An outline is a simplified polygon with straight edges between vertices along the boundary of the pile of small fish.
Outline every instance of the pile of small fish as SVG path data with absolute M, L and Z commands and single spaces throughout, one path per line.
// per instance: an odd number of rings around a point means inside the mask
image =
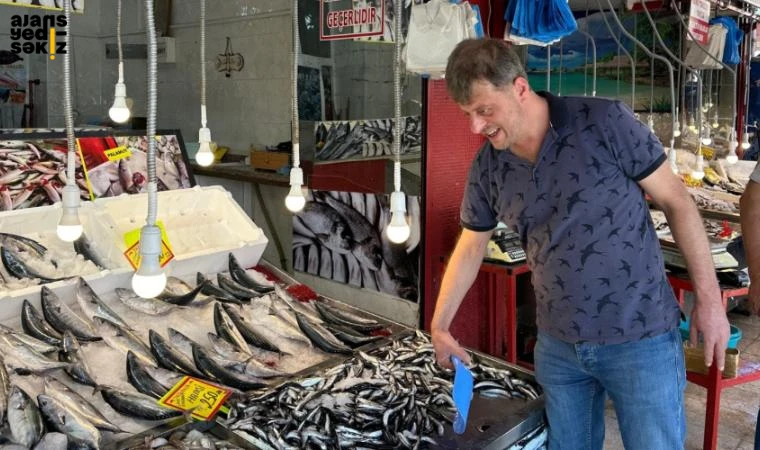
M 738 213 L 739 209 L 737 204 L 721 199 L 717 198 L 710 193 L 710 191 L 704 188 L 692 187 L 687 187 L 687 189 L 691 195 L 698 207 L 706 210 L 727 212 L 732 213 Z
M 75 253 L 66 252 L 59 248 L 52 251 L 34 239 L 20 235 L 3 232 L 0 236 L 0 258 L 2 262 L 0 266 L 0 290 L 6 289 L 10 290 L 25 287 L 31 284 L 52 282 L 106 268 L 108 265 L 93 247 L 85 235 L 73 243 L 73 249 Z M 81 258 L 76 257 L 81 254 Z
M 364 156 L 380 156 L 392 154 L 393 128 L 394 124 L 392 119 L 374 119 L 376 120 L 322 122 L 318 124 L 315 131 L 317 146 L 316 156 L 318 160 L 325 161 L 351 158 L 360 154 Z M 403 132 L 401 138 L 400 153 L 419 152 L 421 143 L 421 121 L 419 116 L 402 117 Z
M 171 433 L 168 437 L 147 437 L 142 445 L 128 447 L 128 450 L 150 450 L 154 449 L 167 450 L 177 449 L 178 450 L 216 450 L 239 449 L 240 447 L 225 440 L 221 440 L 215 436 L 195 430 L 192 430 L 186 433 L 180 430 Z
M 436 445 L 435 436 L 443 436 L 446 424 L 451 423 L 455 411 L 452 396 L 452 372 L 436 366 L 432 344 L 426 336 L 419 332 L 367 353 L 360 351 L 357 356 L 317 377 L 289 381 L 259 394 L 251 393 L 246 401 L 235 405 L 230 415 L 230 429 L 246 432 L 263 449 L 319 448 L 323 449 L 354 448 L 422 448 L 428 445 Z M 474 359 L 472 370 L 475 380 L 474 390 L 481 396 L 510 399 L 536 399 L 540 394 L 538 386 L 514 375 L 510 371 L 487 366 Z

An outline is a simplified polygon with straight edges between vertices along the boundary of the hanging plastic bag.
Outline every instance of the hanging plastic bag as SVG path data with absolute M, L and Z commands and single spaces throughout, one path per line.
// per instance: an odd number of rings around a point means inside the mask
M 710 20 L 710 25 L 718 24 L 724 26 L 727 31 L 722 61 L 727 64 L 739 64 L 741 60 L 739 49 L 743 36 L 743 32 L 739 29 L 735 19 L 724 16 L 720 16 Z
M 708 42 L 706 46 L 703 46 L 708 53 L 718 60 L 717 61 L 706 54 L 704 50 L 698 44 L 691 40 L 687 41 L 687 52 L 684 61 L 688 66 L 698 70 L 709 69 L 719 69 L 723 67 L 718 61 L 722 60 L 728 31 L 723 25 L 711 25 L 708 30 Z
M 405 55 L 406 69 L 411 72 L 427 75 L 433 78 L 439 78 L 443 76 L 449 55 L 460 41 L 468 38 L 475 37 L 474 13 L 467 2 L 459 4 L 452 3 L 447 0 L 432 0 L 427 3 L 412 5 Z
M 557 41 L 563 37 L 573 33 L 577 28 L 577 24 L 572 14 L 567 0 L 511 0 L 506 10 L 504 18 L 506 22 L 505 39 L 520 43 L 525 43 L 533 45 L 546 45 Z

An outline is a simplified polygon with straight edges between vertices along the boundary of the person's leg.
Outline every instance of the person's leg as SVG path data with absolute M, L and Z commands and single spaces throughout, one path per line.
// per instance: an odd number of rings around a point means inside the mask
M 544 390 L 545 406 L 548 423 L 548 450 L 602 450 L 604 437 L 604 408 L 605 392 L 601 385 L 585 370 L 576 350 L 576 346 L 543 334 L 539 333 L 534 353 L 536 378 Z
M 630 343 L 602 346 L 598 352 L 595 373 L 614 403 L 625 450 L 667 450 L 682 449 L 685 443 L 686 425 L 684 406 L 684 392 L 686 381 L 683 351 L 679 329 L 661 335 Z

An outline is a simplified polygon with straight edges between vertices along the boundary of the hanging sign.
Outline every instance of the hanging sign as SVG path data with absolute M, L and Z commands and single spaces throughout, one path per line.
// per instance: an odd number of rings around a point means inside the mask
M 320 0 L 320 40 L 331 40 L 352 39 L 360 37 L 377 36 L 384 34 L 385 18 L 385 0 Z
M 691 40 L 692 35 L 696 41 L 702 45 L 707 45 L 708 41 L 708 37 L 710 13 L 710 0 L 691 0 L 690 5 L 688 28 L 691 34 L 687 33 L 687 39 Z

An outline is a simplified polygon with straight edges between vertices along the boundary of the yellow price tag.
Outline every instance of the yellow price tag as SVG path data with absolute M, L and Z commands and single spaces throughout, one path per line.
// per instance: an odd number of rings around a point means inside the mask
M 130 150 L 125 146 L 120 146 L 115 148 L 109 149 L 104 151 L 105 156 L 111 161 L 117 161 L 124 158 L 130 157 L 132 154 Z
M 701 149 L 703 156 L 705 160 L 711 160 L 714 158 L 715 154 L 715 150 L 714 148 L 702 145 Z
M 220 410 L 225 409 L 222 405 L 229 396 L 231 391 L 195 378 L 185 376 L 158 401 L 159 405 L 166 407 L 183 411 L 192 411 L 192 416 L 197 419 L 206 421 L 210 421 Z
M 138 228 L 125 233 L 124 238 L 126 249 L 124 255 L 135 271 L 139 268 L 141 256 L 140 257 L 139 249 L 140 229 Z M 163 223 L 157 220 L 156 225 L 160 229 L 161 233 L 162 249 L 159 258 L 159 262 L 162 267 L 174 258 L 174 256 Z

